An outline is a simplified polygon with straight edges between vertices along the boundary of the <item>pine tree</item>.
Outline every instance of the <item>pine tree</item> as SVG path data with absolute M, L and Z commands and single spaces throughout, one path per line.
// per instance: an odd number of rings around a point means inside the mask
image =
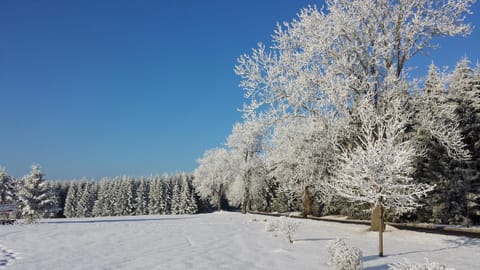
M 472 222 L 480 222 L 480 210 L 478 207 L 478 193 L 480 161 L 480 79 L 478 73 L 478 67 L 475 72 L 470 66 L 469 59 L 465 58 L 458 62 L 453 73 L 450 84 L 450 95 L 451 101 L 456 105 L 455 112 L 457 115 L 459 128 L 461 129 L 465 144 L 471 155 L 470 160 L 451 160 L 450 165 L 451 176 L 448 189 L 449 193 L 447 200 L 451 202 L 450 206 L 448 210 L 450 223 L 463 223 L 468 225 Z
M 94 204 L 96 200 L 97 194 L 94 183 L 90 182 L 86 182 L 83 186 L 83 190 L 79 193 L 79 197 L 77 215 L 80 217 L 89 217 L 93 216 L 93 210 Z
M 13 177 L 9 176 L 6 171 L 4 167 L 0 167 L 0 202 L 10 202 L 14 201 L 16 196 L 15 191 L 15 185 Z
M 98 187 L 97 199 L 94 204 L 93 211 L 93 216 L 106 216 L 111 215 L 109 210 L 108 212 L 109 197 L 109 193 L 110 191 L 109 189 L 111 181 L 110 182 L 107 178 L 103 178 Z
M 77 211 L 78 199 L 79 199 L 78 195 L 80 191 L 80 182 L 73 180 L 70 184 L 65 201 L 64 214 L 67 218 L 77 217 Z
M 32 168 L 31 173 L 23 177 L 22 181 L 23 183 L 19 192 L 19 199 L 20 199 L 22 215 L 26 223 L 33 223 L 48 213 L 53 211 L 56 207 L 56 201 L 44 178 L 44 175 L 41 171 L 39 165 L 33 165 Z
M 176 179 L 172 180 L 174 182 L 173 185 L 170 210 L 170 212 L 171 214 L 176 215 L 181 213 L 181 206 L 182 208 L 181 201 L 181 188 L 178 180 Z
M 138 186 L 136 193 L 136 210 L 135 214 L 138 215 L 148 215 L 148 200 L 149 188 L 147 180 L 144 178 L 142 178 Z

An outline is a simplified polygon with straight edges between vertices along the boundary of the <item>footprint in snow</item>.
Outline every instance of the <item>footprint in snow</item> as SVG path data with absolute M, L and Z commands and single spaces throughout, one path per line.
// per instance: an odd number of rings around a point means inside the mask
M 1 245 L 0 246 L 0 269 L 4 269 L 7 266 L 12 264 L 18 257 L 16 253 L 14 252 L 5 248 Z

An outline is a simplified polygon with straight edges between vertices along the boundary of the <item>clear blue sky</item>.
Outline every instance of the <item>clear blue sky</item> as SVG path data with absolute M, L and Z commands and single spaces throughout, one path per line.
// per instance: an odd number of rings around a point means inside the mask
M 10 175 L 20 176 L 27 173 L 32 162 L 39 163 L 49 179 L 94 178 L 127 174 L 136 176 L 167 172 L 193 171 L 197 160 L 207 148 L 221 146 L 230 132 L 233 124 L 242 118 L 237 110 L 243 103 L 243 92 L 238 86 L 240 79 L 232 72 L 238 56 L 251 50 L 259 42 L 269 43 L 277 21 L 291 21 L 299 10 L 309 4 L 322 5 L 317 1 L 271 0 L 214 1 L 176 0 L 146 1 L 21 1 L 0 1 L 0 163 Z M 480 10 L 478 2 L 474 8 L 475 14 L 468 18 L 477 27 L 471 37 L 440 40 L 441 49 L 418 61 L 421 71 L 434 59 L 438 65 L 453 66 L 458 59 L 467 54 L 473 62 L 480 58 Z

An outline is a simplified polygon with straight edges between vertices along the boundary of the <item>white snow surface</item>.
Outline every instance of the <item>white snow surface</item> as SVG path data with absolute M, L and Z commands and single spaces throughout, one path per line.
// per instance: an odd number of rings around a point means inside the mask
M 294 237 L 295 241 L 292 245 L 281 232 L 269 232 L 265 230 L 266 220 L 278 219 L 274 217 L 226 212 L 218 212 L 209 214 L 170 216 L 142 216 L 63 219 L 44 219 L 39 224 L 4 226 L 0 226 L 0 269 L 191 269 L 332 269 L 328 264 L 327 242 L 340 236 L 348 244 L 362 249 L 365 269 L 388 269 L 388 264 L 407 260 L 411 263 L 424 262 L 424 258 L 458 269 L 480 269 L 480 239 L 430 234 L 398 230 L 389 227 L 384 235 L 384 252 L 386 256 L 381 258 L 377 256 L 378 233 L 368 231 L 368 226 L 309 220 L 297 220 L 301 223 Z

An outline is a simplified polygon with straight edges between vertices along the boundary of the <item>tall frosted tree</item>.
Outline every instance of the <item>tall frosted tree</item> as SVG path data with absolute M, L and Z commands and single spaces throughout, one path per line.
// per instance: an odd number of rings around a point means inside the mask
M 81 191 L 81 186 L 79 181 L 72 181 L 68 190 L 66 198 L 64 210 L 64 214 L 67 218 L 76 217 L 77 217 L 77 211 L 78 207 L 79 195 Z
M 468 225 L 473 221 L 480 221 L 480 211 L 478 198 L 480 182 L 480 176 L 479 172 L 480 166 L 480 77 L 478 68 L 475 70 L 471 68 L 469 59 L 465 58 L 458 62 L 450 80 L 449 96 L 455 108 L 455 113 L 458 118 L 458 124 L 463 136 L 466 147 L 472 155 L 470 159 L 466 160 L 451 160 L 450 164 L 451 174 L 449 179 L 448 194 L 448 199 L 450 203 L 446 209 L 449 214 L 449 223 L 463 223 Z
M 235 186 L 236 190 L 230 189 L 234 194 L 242 197 L 241 202 L 241 210 L 244 214 L 251 209 L 252 194 L 257 191 L 252 189 L 252 176 L 254 173 L 262 163 L 260 155 L 263 150 L 263 144 L 266 132 L 266 125 L 262 119 L 258 118 L 251 118 L 241 123 L 236 123 L 233 128 L 231 133 L 227 139 L 227 145 L 231 150 L 231 154 L 236 163 L 235 170 L 237 175 L 236 180 L 238 181 Z
M 234 165 L 231 154 L 225 148 L 216 148 L 205 151 L 204 155 L 199 159 L 197 161 L 199 165 L 195 170 L 192 183 L 201 198 L 209 200 L 218 210 L 222 209 L 221 205 L 222 199 L 226 195 L 226 191 L 235 179 Z
M 56 200 L 54 195 L 48 187 L 43 174 L 38 165 L 32 165 L 30 174 L 26 175 L 22 178 L 22 185 L 19 192 L 19 199 L 21 206 L 21 213 L 26 223 L 33 223 L 37 221 L 42 217 L 47 214 L 54 211 L 56 207 Z

